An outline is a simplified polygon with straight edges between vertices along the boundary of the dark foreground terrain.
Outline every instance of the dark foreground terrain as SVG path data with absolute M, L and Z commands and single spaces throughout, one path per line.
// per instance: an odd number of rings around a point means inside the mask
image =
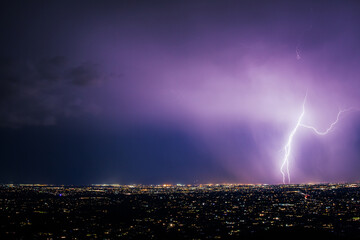
M 126 186 L 110 185 L 102 186 L 98 185 L 78 187 L 70 186 L 28 185 L 0 185 L 0 239 L 360 239 L 360 184 L 327 184 L 325 185 L 287 185 L 279 186 L 257 185 L 168 185 L 146 186 L 140 185 Z

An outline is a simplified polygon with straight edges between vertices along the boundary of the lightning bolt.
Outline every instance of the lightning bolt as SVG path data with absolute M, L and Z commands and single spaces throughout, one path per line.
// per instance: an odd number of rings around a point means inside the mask
M 297 46 L 296 49 L 296 59 L 299 60 L 301 59 L 301 52 L 299 46 Z
M 284 148 L 285 155 L 284 156 L 283 162 L 280 169 L 281 172 L 283 177 L 283 182 L 284 184 L 286 183 L 285 179 L 287 174 L 289 184 L 291 180 L 290 178 L 289 165 L 289 159 L 291 152 L 292 143 L 294 136 L 298 129 L 301 125 L 301 122 L 305 114 L 305 104 L 307 95 L 306 93 L 303 103 L 302 108 L 302 112 L 299 117 L 297 121 L 297 123 L 293 130 L 291 131 L 287 142 Z M 284 168 L 286 164 L 286 173 L 285 175 Z
M 319 130 L 312 126 L 308 125 L 302 123 L 302 120 L 305 114 L 305 105 L 307 96 L 307 92 L 306 94 L 302 105 L 302 111 L 293 130 L 290 133 L 287 142 L 284 147 L 284 155 L 283 162 L 280 168 L 280 171 L 282 175 L 283 179 L 283 183 L 286 184 L 286 175 L 289 183 L 291 182 L 289 167 L 289 159 L 291 155 L 292 144 L 294 136 L 300 127 L 308 128 L 309 129 L 313 130 L 315 134 L 323 136 L 324 135 L 326 135 L 332 131 L 337 123 L 339 122 L 340 118 L 340 116 L 346 112 L 353 111 L 359 111 L 359 109 L 353 108 L 353 107 L 342 110 L 339 111 L 337 115 L 336 120 L 330 124 L 330 125 L 327 129 L 323 131 L 319 131 Z M 286 173 L 284 169 L 284 168 L 286 167 Z
M 338 123 L 339 120 L 341 115 L 346 112 L 352 111 L 356 111 L 358 109 L 354 108 L 347 108 L 349 109 L 340 110 L 337 115 L 336 120 L 332 123 L 330 124 L 329 128 L 328 128 L 324 131 L 320 131 L 318 130 L 314 127 L 309 125 L 301 124 L 299 125 L 302 127 L 307 128 L 313 130 L 316 134 L 321 135 L 325 135 L 329 133 L 329 132 L 333 130 L 334 126 Z

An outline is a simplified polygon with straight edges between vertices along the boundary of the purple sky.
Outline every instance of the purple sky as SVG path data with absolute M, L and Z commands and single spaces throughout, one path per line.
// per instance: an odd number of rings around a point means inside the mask
M 0 13 L 1 38 L 0 43 L 0 158 L 3 164 L 0 182 L 89 183 L 186 183 L 201 182 L 282 183 L 281 169 L 284 145 L 301 112 L 303 101 L 307 91 L 306 110 L 303 122 L 324 131 L 335 119 L 339 110 L 350 107 L 360 108 L 360 44 L 360 5 L 355 1 L 124 1 L 64 1 L 6 2 Z M 325 136 L 318 136 L 308 129 L 299 129 L 294 138 L 290 166 L 293 183 L 315 182 L 358 181 L 360 168 L 360 112 L 354 111 L 343 114 L 333 131 Z

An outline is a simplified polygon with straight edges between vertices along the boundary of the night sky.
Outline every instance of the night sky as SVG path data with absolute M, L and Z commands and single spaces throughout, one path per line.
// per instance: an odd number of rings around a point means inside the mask
M 179 1 L 38 1 L 1 1 L 0 13 L 0 183 L 43 183 L 66 184 L 117 183 L 123 184 L 202 183 L 283 183 L 280 168 L 284 154 L 284 146 L 301 113 L 303 102 L 306 94 L 304 123 L 325 131 L 336 118 L 339 110 L 350 108 L 355 109 L 341 115 L 334 129 L 325 136 L 316 135 L 311 129 L 300 128 L 294 136 L 289 166 L 293 183 L 356 181 L 360 180 L 360 74 L 360 3 L 356 1 L 261 1 L 257 0 L 247 1 Z

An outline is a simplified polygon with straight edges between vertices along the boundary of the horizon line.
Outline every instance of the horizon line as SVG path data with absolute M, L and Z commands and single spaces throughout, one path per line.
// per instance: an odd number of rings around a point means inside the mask
M 339 184 L 337 185 L 344 184 L 360 184 L 360 181 L 345 181 L 343 182 L 319 182 L 297 183 L 292 183 L 288 184 L 278 183 L 273 184 L 263 183 L 223 183 L 191 183 L 193 184 L 179 183 L 174 184 L 172 183 L 152 184 L 134 183 L 130 184 L 110 183 L 100 183 L 78 184 L 66 184 L 46 183 L 0 183 L 0 187 L 5 185 L 10 186 L 66 186 L 161 186 L 165 187 L 198 186 L 218 186 L 222 185 L 255 186 L 285 186 L 308 185 L 320 185 L 327 184 L 325 185 Z

